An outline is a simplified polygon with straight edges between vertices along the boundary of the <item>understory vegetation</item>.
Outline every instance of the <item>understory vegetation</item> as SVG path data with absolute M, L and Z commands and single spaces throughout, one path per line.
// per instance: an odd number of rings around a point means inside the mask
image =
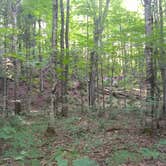
M 27 166 L 30 165 L 34 166 L 43 165 L 51 165 L 66 166 L 70 165 L 77 166 L 84 166 L 111 165 L 115 166 L 122 165 L 153 165 L 164 166 L 166 162 L 166 140 L 164 128 L 160 128 L 154 136 L 151 130 L 144 131 L 140 125 L 139 110 L 134 111 L 126 110 L 119 110 L 117 109 L 105 111 L 110 114 L 106 118 L 104 115 L 104 111 L 99 115 L 95 112 L 91 110 L 86 110 L 83 114 L 80 110 L 74 109 L 75 111 L 71 110 L 70 116 L 66 118 L 56 118 L 55 131 L 51 132 L 47 130 L 48 126 L 48 119 L 44 114 L 34 113 L 24 116 L 10 116 L 6 119 L 1 119 L 0 136 L 0 164 L 4 165 L 7 163 L 11 163 L 11 165 L 23 165 Z

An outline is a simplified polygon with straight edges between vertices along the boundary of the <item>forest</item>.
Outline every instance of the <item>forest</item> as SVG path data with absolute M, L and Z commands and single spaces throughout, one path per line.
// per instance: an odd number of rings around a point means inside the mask
M 46 0 L 0 0 L 0 166 L 166 166 L 166 47 L 166 0 Z

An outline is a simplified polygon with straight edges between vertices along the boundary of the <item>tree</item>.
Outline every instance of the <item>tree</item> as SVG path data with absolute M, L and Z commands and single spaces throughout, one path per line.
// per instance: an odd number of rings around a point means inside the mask
M 164 44 L 164 40 L 163 25 L 164 24 L 163 19 L 163 13 L 162 0 L 159 0 L 159 12 L 160 20 L 159 25 L 160 29 L 159 27 L 160 31 L 159 30 L 160 34 L 160 45 L 159 49 L 160 57 L 159 61 L 161 73 L 162 79 L 163 83 L 162 81 L 163 89 L 163 114 L 166 115 L 166 61 L 165 57 Z
M 106 0 L 106 2 L 103 10 L 102 5 L 103 7 L 103 5 L 101 0 L 99 0 L 99 4 L 98 8 L 99 12 L 97 17 L 95 9 L 94 11 L 93 20 L 94 26 L 94 32 L 93 36 L 94 44 L 94 50 L 91 52 L 90 57 L 90 66 L 89 83 L 89 102 L 90 106 L 94 107 L 96 99 L 96 88 L 98 80 L 98 68 L 99 52 L 100 48 L 101 50 L 102 40 L 102 36 L 104 28 L 104 24 L 107 14 L 109 6 L 110 0 Z
M 60 39 L 60 66 L 62 71 L 61 74 L 60 78 L 61 80 L 61 97 L 62 109 L 61 111 L 62 115 L 66 116 L 65 115 L 64 96 L 64 88 L 65 86 L 64 77 L 63 73 L 64 74 L 64 58 L 65 54 L 64 51 L 65 46 L 64 42 L 65 34 L 65 28 L 64 30 L 65 23 L 64 8 L 64 4 L 63 0 L 60 0 L 60 6 L 61 20 L 61 24 Z
M 58 34 L 57 36 L 58 26 L 58 0 L 53 0 L 53 9 L 52 13 L 53 11 L 52 26 L 52 54 L 51 58 L 52 70 L 51 68 L 52 72 L 53 83 L 52 88 L 52 95 L 51 99 L 53 112 L 54 112 L 54 116 L 56 116 L 58 112 L 58 102 L 59 96 L 57 92 L 57 88 L 58 88 L 56 85 L 56 79 L 57 75 L 55 74 L 56 70 L 57 60 L 57 55 L 58 51 L 57 42 Z
M 17 42 L 17 19 L 18 11 L 21 0 L 18 0 L 11 2 L 10 6 L 11 4 L 12 22 L 13 33 L 12 38 L 13 36 L 12 41 L 12 53 L 16 55 L 17 53 L 17 47 L 18 49 Z M 14 98 L 15 102 L 14 100 L 15 106 L 15 113 L 17 113 L 21 111 L 19 110 L 18 112 L 18 103 L 20 103 L 19 99 L 18 101 L 18 96 L 19 80 L 19 62 L 17 58 L 14 59 L 15 75 L 15 82 L 14 87 L 15 85 L 14 90 Z
M 69 64 L 69 16 L 70 12 L 69 14 L 70 10 L 70 0 L 67 0 L 66 13 L 66 18 L 65 33 L 65 45 L 66 53 L 65 51 L 66 55 L 65 58 L 66 60 L 64 72 L 64 97 L 65 107 L 63 109 L 63 115 L 66 116 L 68 111 L 68 81 L 69 67 L 68 62 Z
M 150 110 L 153 118 L 154 108 L 154 91 L 155 87 L 154 78 L 153 61 L 153 45 L 151 40 L 153 31 L 152 26 L 153 28 L 153 21 L 152 10 L 151 5 L 152 7 L 152 1 L 150 0 L 144 0 L 145 16 L 145 30 L 146 40 L 145 47 L 146 65 L 146 76 L 147 94 L 147 98 L 148 106 L 150 103 L 151 107 Z
M 2 86 L 3 90 L 3 113 L 5 117 L 8 113 L 7 113 L 8 97 L 7 99 L 8 89 L 7 74 L 7 66 L 5 60 L 3 62 L 3 57 L 1 54 L 1 58 L 2 64 L 1 62 L 2 69 L 1 67 L 3 74 L 2 72 L 3 80 L 3 88 Z M 2 0 L 1 4 L 2 8 L 2 18 L 4 21 L 3 20 L 4 24 L 5 25 L 3 25 L 6 30 L 8 27 L 9 17 L 8 12 L 9 14 L 9 8 L 7 4 L 5 4 Z M 3 45 L 3 49 L 4 49 L 3 53 L 6 54 L 7 54 L 8 45 L 7 44 L 7 33 L 4 33 L 2 38 L 4 38 Z

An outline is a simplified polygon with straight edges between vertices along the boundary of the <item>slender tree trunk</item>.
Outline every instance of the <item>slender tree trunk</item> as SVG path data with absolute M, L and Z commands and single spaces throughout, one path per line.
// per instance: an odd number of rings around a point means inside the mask
M 58 0 L 53 0 L 53 13 L 52 28 L 52 50 L 51 63 L 53 67 L 52 68 L 53 78 L 55 82 L 55 72 L 57 61 L 57 38 L 58 22 Z
M 11 6 L 12 13 L 12 17 L 13 33 L 12 50 L 13 54 L 17 54 L 17 36 L 16 32 L 17 26 L 17 17 L 18 9 L 20 1 L 21 0 L 17 0 L 19 1 L 16 1 L 16 3 L 12 3 Z M 17 113 L 17 109 L 16 111 L 17 107 L 18 95 L 19 90 L 18 92 L 19 84 L 19 62 L 16 58 L 14 61 L 14 64 L 15 75 L 14 84 L 14 97 L 15 103 L 14 101 L 15 105 L 15 113 Z
M 165 117 L 166 113 L 166 66 L 164 69 L 164 66 L 161 70 L 162 79 L 163 89 L 163 114 Z
M 53 0 L 53 11 L 52 28 L 52 51 L 51 62 L 51 66 L 53 81 L 52 88 L 51 99 L 52 111 L 54 114 L 54 118 L 58 113 L 59 98 L 59 94 L 57 92 L 57 88 L 59 87 L 55 86 L 59 84 L 57 83 L 56 82 L 56 75 L 55 71 L 56 72 L 57 56 L 57 38 L 58 22 L 58 0 Z
M 160 23 L 160 46 L 159 50 L 160 54 L 160 59 L 159 59 L 161 74 L 162 78 L 163 92 L 163 115 L 166 115 L 166 67 L 165 62 L 166 64 L 165 52 L 163 48 L 164 44 L 164 40 L 163 25 L 163 11 L 162 4 L 162 0 L 159 0 L 159 7 Z
M 27 86 L 26 101 L 26 109 L 27 113 L 30 113 L 31 107 L 31 81 L 32 75 L 30 63 L 29 64 L 30 59 L 31 41 L 30 43 L 31 37 L 30 25 L 31 27 L 30 22 L 28 26 L 27 24 L 25 35 L 26 34 L 25 44 L 26 46 L 26 64 L 27 62 L 26 69 L 26 80 Z
M 89 103 L 92 108 L 94 108 L 96 100 L 97 95 L 96 92 L 96 88 L 98 84 L 98 68 L 99 50 L 101 49 L 102 35 L 104 29 L 104 25 L 105 19 L 107 15 L 108 8 L 109 6 L 110 0 L 106 0 L 105 6 L 103 12 L 102 11 L 102 6 L 103 8 L 102 2 L 103 1 L 99 0 L 99 12 L 98 16 L 94 16 L 94 32 L 93 36 L 94 40 L 94 51 L 91 52 L 90 59 L 90 64 L 89 87 Z
M 63 117 L 64 113 L 64 107 L 65 109 L 64 103 L 65 105 L 64 100 L 64 86 L 65 88 L 64 82 L 65 84 L 64 77 L 64 39 L 65 35 L 63 34 L 65 34 L 65 30 L 64 28 L 65 24 L 64 11 L 64 4 L 63 0 L 60 0 L 60 5 L 61 21 L 61 25 L 60 40 L 60 44 L 61 54 L 61 58 L 60 63 L 62 71 L 61 74 L 61 100 L 62 108 L 61 113 Z
M 95 64 L 97 63 L 97 59 L 96 52 L 91 52 L 90 59 L 90 74 L 89 89 L 89 102 L 90 106 L 94 107 L 96 98 L 96 89 L 95 91 L 96 83 L 96 73 L 97 75 L 96 70 L 96 66 Z
M 101 75 L 102 89 L 102 106 L 104 111 L 105 107 L 105 100 L 104 87 L 104 80 L 103 69 L 103 65 L 101 61 Z
M 43 92 L 44 88 L 44 81 L 42 68 L 40 66 L 40 77 L 39 75 L 40 79 L 39 77 L 40 81 L 40 88 L 39 86 L 40 92 Z M 41 64 L 43 60 L 42 57 L 42 52 L 41 41 L 39 41 L 38 49 L 39 51 L 39 61 Z M 39 30 L 39 36 L 41 36 L 41 19 L 38 20 Z
M 151 0 L 144 0 L 145 10 L 145 25 L 146 43 L 145 47 L 146 65 L 146 76 L 147 94 L 147 112 L 150 108 L 152 118 L 153 120 L 154 110 L 154 101 L 153 103 L 154 97 L 154 88 L 155 90 L 154 83 L 154 77 L 153 60 L 153 54 L 152 56 L 153 51 L 151 38 L 153 30 L 152 26 L 153 24 L 153 20 L 152 16 L 151 5 L 152 5 Z M 153 121 L 152 124 L 153 126 Z
M 120 31 L 121 37 L 120 41 L 121 41 L 120 45 L 122 58 L 122 72 L 125 77 L 127 71 L 125 70 L 127 69 L 126 64 L 127 66 L 126 61 L 127 61 L 126 58 L 126 53 L 125 42 L 123 40 L 123 31 L 122 33 L 123 28 L 121 24 L 120 25 Z M 124 85 L 123 86 L 125 92 L 126 90 L 126 81 L 124 76 L 123 81 Z M 126 108 L 127 102 L 125 97 L 124 100 L 124 108 Z
M 68 94 L 67 95 L 68 91 L 68 71 L 69 65 L 68 67 L 68 61 L 67 63 L 66 65 L 65 63 L 65 69 L 64 74 L 65 78 L 64 83 L 64 104 L 65 102 L 64 106 L 66 106 L 61 110 L 63 111 L 62 114 L 63 116 L 67 116 L 68 108 L 68 96 L 67 98 Z M 65 26 L 66 30 L 65 33 L 65 37 L 66 53 L 66 58 L 67 62 L 69 59 L 69 18 L 70 4 L 70 0 L 67 0 L 67 4 L 66 17 L 66 28 Z
M 8 90 L 7 92 L 8 87 L 7 82 L 7 67 L 5 62 L 4 64 L 4 69 L 3 74 L 4 72 L 3 87 L 3 113 L 4 117 L 8 114 L 7 109 L 7 98 Z M 8 53 L 7 52 L 7 40 L 6 42 L 7 38 L 6 33 L 4 36 L 4 54 Z M 4 27 L 6 28 L 8 27 L 8 23 L 7 12 L 6 15 L 4 17 Z

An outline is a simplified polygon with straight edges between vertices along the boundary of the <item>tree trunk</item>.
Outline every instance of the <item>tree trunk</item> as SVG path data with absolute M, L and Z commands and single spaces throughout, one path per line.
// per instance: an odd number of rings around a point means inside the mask
M 56 75 L 55 71 L 56 72 L 57 56 L 57 37 L 58 21 L 58 0 L 53 0 L 53 12 L 52 29 L 52 50 L 51 63 L 51 67 L 53 80 L 52 89 L 51 98 L 52 112 L 54 113 L 54 117 L 58 114 L 58 110 L 59 96 L 57 93 L 56 84 Z
M 90 76 L 89 85 L 89 105 L 93 107 L 94 107 L 96 98 L 96 93 L 95 89 L 96 85 L 96 73 L 97 75 L 96 70 L 97 57 L 95 52 L 91 52 L 90 59 L 90 73 L 89 78 Z
M 104 28 L 104 23 L 106 18 L 109 5 L 110 1 L 111 0 L 106 0 L 105 6 L 102 13 L 102 9 L 103 5 L 101 0 L 99 0 L 99 8 L 98 16 L 95 15 L 94 18 L 94 32 L 93 36 L 94 40 L 94 51 L 91 52 L 90 59 L 90 66 L 89 83 L 89 105 L 93 108 L 95 105 L 96 99 L 97 93 L 96 95 L 96 90 L 98 83 L 98 68 L 99 50 L 101 49 L 102 35 Z
M 151 0 L 144 0 L 145 10 L 145 29 L 146 41 L 145 48 L 146 66 L 146 76 L 147 94 L 147 111 L 151 110 L 151 115 L 153 119 L 154 109 L 154 88 L 155 90 L 154 83 L 154 78 L 153 61 L 153 54 L 152 56 L 153 51 L 151 38 L 153 29 L 152 28 L 153 23 L 151 7 Z
M 65 84 L 64 77 L 64 37 L 65 31 L 64 27 L 65 23 L 64 18 L 65 20 L 64 15 L 64 4 L 63 0 L 60 0 L 60 4 L 61 20 L 61 25 L 60 40 L 60 46 L 61 52 L 60 65 L 62 66 L 60 66 L 62 70 L 61 75 L 61 79 L 60 77 L 61 81 L 61 100 L 62 108 L 61 113 L 63 117 L 64 114 L 65 105 L 64 100 L 64 86 L 65 88 L 64 82 Z
M 102 89 L 102 106 L 104 111 L 105 107 L 105 99 L 104 86 L 104 80 L 103 69 L 103 65 L 101 61 L 101 75 Z
M 44 82 L 43 78 L 44 80 L 43 76 L 43 72 L 41 66 L 40 67 L 40 77 L 39 75 L 40 83 L 40 87 L 39 85 L 40 92 L 43 92 L 44 88 Z M 41 41 L 39 41 L 38 49 L 39 51 L 39 60 L 40 64 L 41 64 L 43 60 L 42 55 L 41 49 L 42 49 L 41 45 Z M 41 19 L 38 20 L 39 30 L 39 36 L 41 36 Z
M 68 108 L 68 96 L 67 98 L 68 94 L 68 71 L 69 65 L 68 67 L 69 53 L 69 18 L 70 4 L 70 0 L 67 0 L 67 4 L 66 17 L 66 25 L 65 38 L 66 52 L 66 56 L 67 64 L 66 62 L 65 66 L 64 77 L 65 75 L 64 82 L 64 105 L 65 107 L 61 110 L 63 111 L 62 114 L 63 116 L 67 116 Z
M 26 69 L 26 80 L 27 86 L 26 101 L 26 109 L 27 113 L 29 113 L 31 109 L 31 80 L 32 76 L 31 67 L 29 63 L 30 59 L 30 54 L 31 54 L 30 50 L 31 46 L 30 40 L 31 42 L 31 35 L 30 26 L 31 26 L 29 20 L 27 20 L 29 23 L 26 27 L 26 33 L 25 31 L 26 37 L 25 41 L 26 53 L 26 64 L 27 62 Z
M 8 114 L 7 109 L 7 98 L 8 92 L 7 77 L 7 67 L 5 62 L 4 64 L 4 69 L 3 74 L 4 72 L 3 87 L 3 115 L 6 116 Z M 4 38 L 4 54 L 8 53 L 7 52 L 7 37 L 5 33 Z M 4 27 L 7 28 L 8 26 L 8 21 L 7 12 L 4 16 Z
M 166 65 L 165 65 L 166 63 L 165 52 L 163 48 L 164 46 L 164 40 L 163 25 L 163 13 L 162 4 L 162 0 L 159 0 L 159 7 L 160 23 L 160 49 L 159 47 L 160 57 L 159 61 L 161 73 L 162 78 L 163 94 L 163 115 L 166 115 Z
M 12 50 L 13 54 L 17 54 L 17 35 L 15 31 L 16 31 L 17 27 L 17 17 L 18 9 L 20 1 L 21 0 L 18 0 L 15 4 L 14 2 L 11 4 L 12 18 L 13 33 Z M 15 80 L 14 85 L 14 90 L 15 110 L 17 109 L 17 105 L 16 102 L 18 99 L 18 95 L 19 79 L 19 63 L 18 59 L 14 59 L 14 66 L 15 74 L 14 78 L 15 76 L 14 82 Z

